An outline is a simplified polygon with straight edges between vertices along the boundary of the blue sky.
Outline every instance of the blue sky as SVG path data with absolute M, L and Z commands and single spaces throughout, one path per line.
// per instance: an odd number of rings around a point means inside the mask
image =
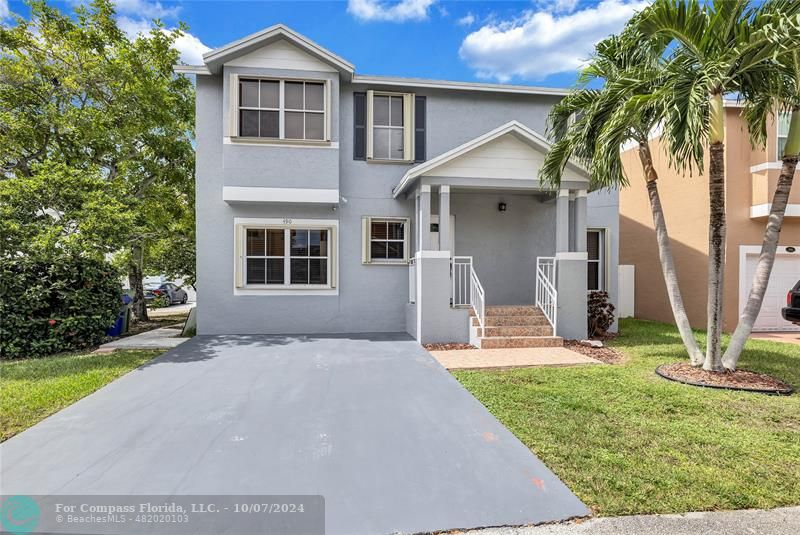
M 203 52 L 279 22 L 284 23 L 353 63 L 358 73 L 457 80 L 514 83 L 568 88 L 574 83 L 576 70 L 591 53 L 594 43 L 611 33 L 618 31 L 632 14 L 646 5 L 647 0 L 533 0 L 511 1 L 373 0 L 310 1 L 116 0 L 121 27 L 132 35 L 148 29 L 152 18 L 159 17 L 169 28 L 184 20 L 190 27 L 190 33 L 177 44 L 186 63 L 198 63 Z M 0 0 L 0 18 L 7 19 L 9 10 L 24 16 L 28 9 L 18 0 Z M 50 2 L 66 12 L 83 0 L 59 0 Z

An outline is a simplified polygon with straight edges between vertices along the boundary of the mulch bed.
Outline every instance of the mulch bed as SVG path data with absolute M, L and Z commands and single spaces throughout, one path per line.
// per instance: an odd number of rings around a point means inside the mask
M 581 354 L 608 364 L 618 364 L 624 361 L 625 357 L 622 353 L 615 349 L 607 346 L 599 348 L 592 347 L 582 344 L 576 340 L 564 340 L 564 347 Z
M 470 344 L 466 343 L 434 343 L 430 344 L 424 344 L 424 348 L 429 351 L 439 351 L 456 350 L 477 349 L 476 347 Z
M 666 379 L 695 386 L 756 392 L 772 394 L 782 394 L 787 395 L 793 393 L 793 387 L 769 375 L 743 370 L 719 372 L 710 372 L 686 363 L 675 363 L 660 365 L 656 370 L 657 374 Z

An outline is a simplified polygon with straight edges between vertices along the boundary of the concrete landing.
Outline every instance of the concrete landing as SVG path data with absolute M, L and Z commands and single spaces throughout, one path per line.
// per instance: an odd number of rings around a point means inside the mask
M 591 364 L 601 364 L 601 361 L 586 356 L 562 347 L 534 347 L 532 348 L 517 348 L 431 351 L 431 353 L 445 368 L 452 369 L 506 368 L 517 367 L 556 366 L 569 366 Z
M 181 331 L 181 327 L 163 327 L 131 336 L 120 338 L 111 342 L 99 346 L 95 353 L 106 353 L 118 350 L 149 349 L 171 349 L 190 339 L 180 337 Z

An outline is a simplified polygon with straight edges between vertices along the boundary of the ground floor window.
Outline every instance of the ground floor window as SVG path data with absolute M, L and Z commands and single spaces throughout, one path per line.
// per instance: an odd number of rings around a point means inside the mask
M 259 288 L 292 287 L 331 287 L 331 265 L 333 261 L 332 237 L 333 229 L 324 227 L 288 227 L 247 226 L 241 227 L 242 250 L 241 263 L 239 267 L 242 286 Z
M 588 262 L 587 266 L 588 282 L 588 291 L 606 291 L 605 278 L 605 260 L 606 262 L 605 230 L 601 229 L 589 229 L 587 232 L 587 240 Z
M 362 242 L 363 250 L 362 259 L 364 263 L 408 263 L 408 218 L 378 217 L 364 217 L 362 221 L 363 231 Z

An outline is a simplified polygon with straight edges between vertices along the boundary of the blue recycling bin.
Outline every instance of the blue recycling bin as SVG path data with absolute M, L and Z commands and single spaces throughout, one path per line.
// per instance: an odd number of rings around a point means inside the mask
M 133 300 L 129 295 L 123 294 L 121 299 L 122 305 L 118 316 L 114 324 L 106 330 L 107 336 L 116 337 L 120 336 L 127 331 L 127 319 L 129 307 Z

